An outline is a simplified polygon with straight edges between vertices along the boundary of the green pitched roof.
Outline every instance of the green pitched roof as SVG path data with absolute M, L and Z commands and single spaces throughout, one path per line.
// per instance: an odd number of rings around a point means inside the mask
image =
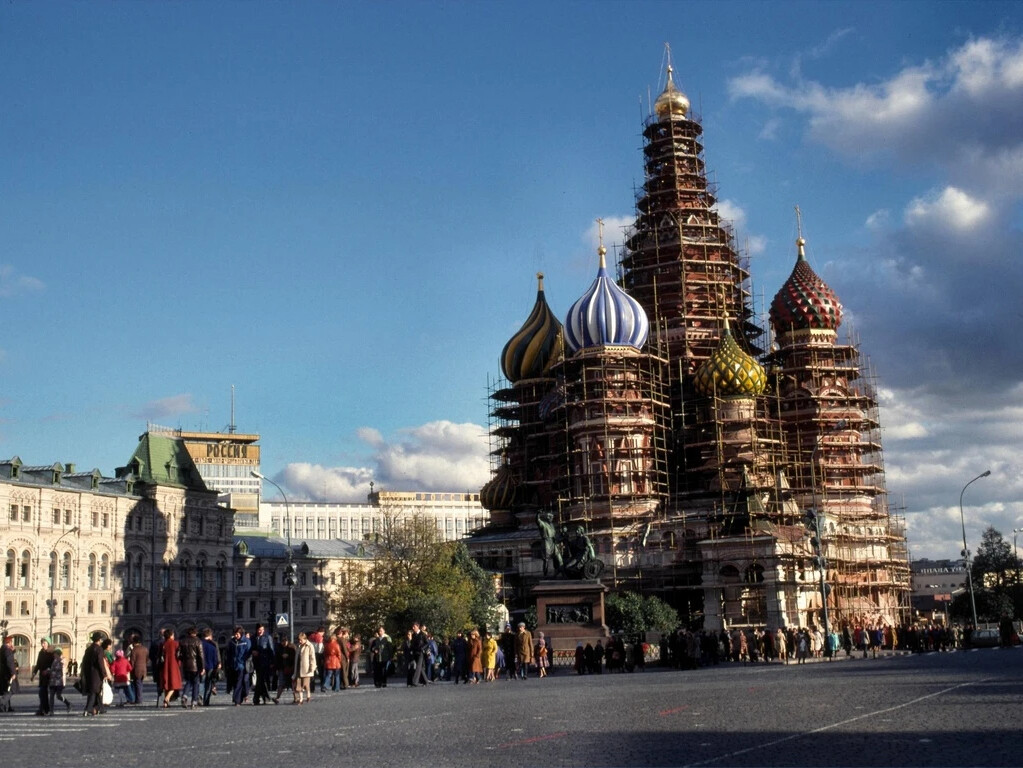
M 182 440 L 172 436 L 155 434 L 147 432 L 140 437 L 139 443 L 127 466 L 118 470 L 119 477 L 124 472 L 133 472 L 139 482 L 180 487 L 197 491 L 209 491 L 198 471 Z

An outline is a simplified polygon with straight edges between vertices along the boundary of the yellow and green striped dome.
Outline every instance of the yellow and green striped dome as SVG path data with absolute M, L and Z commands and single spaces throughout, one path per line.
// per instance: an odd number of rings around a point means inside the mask
M 716 351 L 699 367 L 696 373 L 695 385 L 698 392 L 706 396 L 715 395 L 722 397 L 752 397 L 762 394 L 766 387 L 767 379 L 765 369 L 751 356 L 742 350 L 734 339 L 726 320 L 722 339 Z

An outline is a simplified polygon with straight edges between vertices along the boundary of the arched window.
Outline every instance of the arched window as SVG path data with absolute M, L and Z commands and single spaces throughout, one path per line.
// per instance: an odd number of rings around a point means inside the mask
M 87 579 L 89 589 L 96 589 L 97 569 L 97 559 L 95 554 L 90 553 L 88 562 Z
M 205 576 L 204 572 L 205 564 L 202 562 L 198 562 L 196 567 L 195 576 L 195 588 L 199 590 L 203 589 L 205 585 Z
M 23 671 L 29 669 L 32 663 L 29 659 L 30 649 L 30 641 L 28 637 L 23 635 L 13 635 L 13 650 L 17 667 Z
M 70 579 L 72 558 L 70 552 L 65 552 L 62 559 L 61 570 L 60 583 L 61 589 L 70 589 Z
M 99 582 L 99 589 L 107 589 L 109 581 L 109 555 L 104 554 L 101 559 L 100 565 Z
M 4 581 L 4 586 L 8 588 L 12 587 L 14 584 L 14 576 L 16 568 L 16 554 L 14 550 L 7 550 L 7 556 L 5 564 Z
M 71 637 L 65 633 L 59 632 L 54 632 L 50 641 L 52 646 L 61 648 L 64 656 L 70 657 L 71 643 Z
M 132 588 L 137 589 L 141 588 L 142 579 L 144 567 L 144 559 L 142 555 L 137 556 L 136 563 L 131 575 L 131 584 Z
M 30 573 L 31 557 L 28 550 L 23 550 L 19 576 L 19 586 L 23 588 L 28 588 L 31 582 Z

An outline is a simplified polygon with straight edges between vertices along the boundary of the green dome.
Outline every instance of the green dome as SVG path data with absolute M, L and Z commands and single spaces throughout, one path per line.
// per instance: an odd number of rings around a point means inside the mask
M 762 394 L 766 387 L 767 379 L 765 369 L 751 356 L 742 350 L 731 334 L 730 327 L 726 324 L 721 342 L 717 349 L 698 369 L 696 373 L 695 385 L 698 392 L 707 396 L 716 395 L 720 397 L 752 397 Z

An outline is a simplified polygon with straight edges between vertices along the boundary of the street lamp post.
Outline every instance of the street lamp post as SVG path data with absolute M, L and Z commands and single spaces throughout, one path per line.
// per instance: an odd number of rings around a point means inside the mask
M 1016 583 L 1018 588 L 1020 580 L 1020 563 L 1017 545 L 1017 534 L 1023 532 L 1023 528 L 1013 529 L 1013 551 L 1016 567 Z
M 963 541 L 963 548 L 962 553 L 967 576 L 967 581 L 970 598 L 973 628 L 976 630 L 978 623 L 973 585 L 969 559 L 969 552 L 967 544 L 965 525 L 965 519 L 963 509 L 963 497 L 966 489 L 973 483 L 978 480 L 989 476 L 992 472 L 989 469 L 969 481 L 962 489 L 959 502 L 961 518 Z
M 828 604 L 828 587 L 826 580 L 827 562 L 824 549 L 821 524 L 823 515 L 823 493 L 821 497 L 821 506 L 817 502 L 817 495 L 818 485 L 816 467 L 820 451 L 824 444 L 824 432 L 817 436 L 816 444 L 810 456 L 810 465 L 813 503 L 814 509 L 806 515 L 808 522 L 813 525 L 816 535 L 816 547 L 820 576 L 819 584 L 822 606 L 821 616 L 822 620 L 824 637 L 824 654 L 830 661 L 834 650 L 831 646 L 830 639 Z M 844 419 L 837 422 L 831 427 L 831 432 L 847 428 L 848 422 Z M 822 470 L 821 475 L 821 485 L 824 479 Z
M 285 504 L 285 521 L 287 537 L 287 562 L 285 570 L 285 577 L 288 587 L 288 613 L 289 635 L 290 642 L 294 646 L 294 603 L 293 596 L 295 581 L 294 575 L 295 571 L 291 541 L 291 532 L 290 509 L 287 497 L 282 488 L 276 482 L 257 471 L 251 470 L 251 476 L 270 483 L 280 492 Z
M 49 617 L 49 625 L 48 636 L 52 645 L 53 639 L 53 626 L 56 609 L 56 603 L 54 595 L 55 584 L 57 580 L 61 563 L 59 560 L 54 562 L 54 570 L 53 575 L 50 581 L 50 597 L 47 602 Z M 54 542 L 53 550 L 56 554 L 57 545 L 67 536 L 78 532 L 78 527 L 74 526 L 63 534 Z

